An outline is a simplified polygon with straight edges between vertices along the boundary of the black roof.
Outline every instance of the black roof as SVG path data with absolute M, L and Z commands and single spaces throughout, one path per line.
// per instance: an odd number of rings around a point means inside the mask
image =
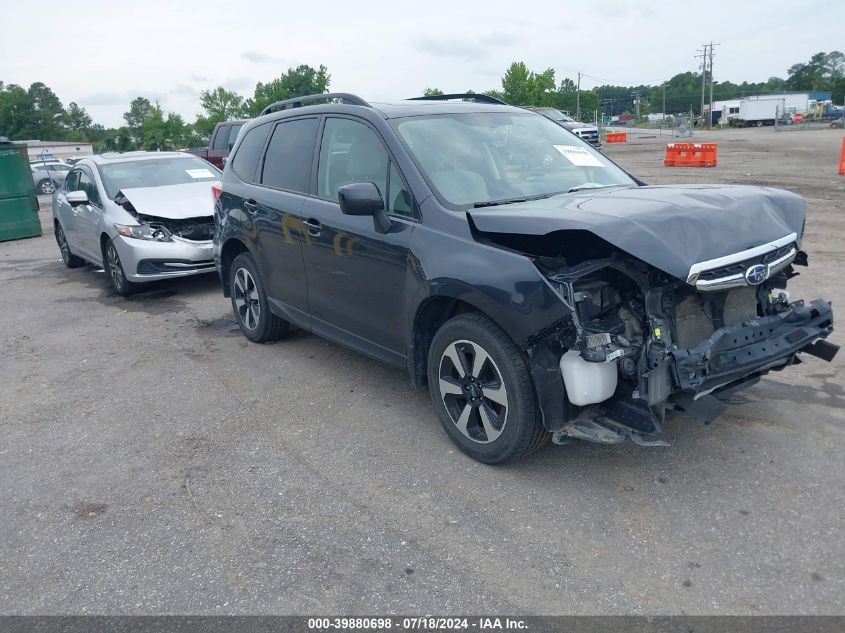
M 418 98 L 392 102 L 368 102 L 357 96 L 349 93 L 325 93 L 294 98 L 274 103 L 266 107 L 260 116 L 272 115 L 285 116 L 281 113 L 300 113 L 301 108 L 318 108 L 322 111 L 347 112 L 351 109 L 366 108 L 379 113 L 386 119 L 398 118 L 432 114 L 451 114 L 465 112 L 514 112 L 525 113 L 525 110 L 508 105 L 483 95 L 478 95 L 479 101 L 455 100 L 447 100 L 452 99 L 472 98 L 474 95 L 444 95 L 440 97 Z M 334 103 L 324 103 L 331 99 Z

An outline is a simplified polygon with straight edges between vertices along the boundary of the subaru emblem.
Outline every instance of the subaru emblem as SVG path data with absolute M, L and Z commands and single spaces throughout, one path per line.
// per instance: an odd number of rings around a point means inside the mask
M 745 274 L 745 279 L 749 285 L 758 285 L 767 279 L 767 268 L 761 264 L 760 264 L 749 267 Z

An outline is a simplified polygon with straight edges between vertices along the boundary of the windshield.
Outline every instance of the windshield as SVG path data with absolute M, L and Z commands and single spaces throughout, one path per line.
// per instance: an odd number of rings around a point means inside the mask
M 187 157 L 122 161 L 98 166 L 108 197 L 112 200 L 121 189 L 165 186 L 217 180 L 222 173 L 209 163 L 199 158 Z
M 488 206 L 492 203 L 519 200 L 530 197 L 543 197 L 567 192 L 574 189 L 611 186 L 634 186 L 635 182 L 619 168 L 598 152 L 565 129 L 536 113 L 472 113 L 422 116 L 393 120 L 393 125 L 441 201 L 450 206 Z

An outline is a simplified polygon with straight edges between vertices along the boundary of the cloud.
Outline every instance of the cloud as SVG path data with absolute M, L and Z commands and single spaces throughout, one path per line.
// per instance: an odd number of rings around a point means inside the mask
M 202 83 L 206 83 L 210 81 L 208 77 L 196 74 L 192 74 L 191 76 L 191 80 L 197 82 Z
M 226 89 L 232 91 L 241 91 L 255 86 L 255 81 L 247 77 L 242 76 L 240 77 L 230 78 L 224 81 L 221 85 Z
M 199 90 L 185 84 L 177 84 L 167 93 L 170 94 L 180 96 L 186 96 L 195 97 L 199 95 Z
M 152 92 L 134 91 L 110 92 L 98 92 L 80 97 L 75 101 L 81 106 L 102 106 L 127 105 L 138 96 L 145 97 L 154 103 L 160 96 Z
M 449 38 L 441 38 L 426 36 L 421 36 L 416 39 L 413 45 L 416 50 L 427 53 L 435 57 L 465 59 L 477 59 L 487 55 L 483 47 L 473 43 Z
M 241 54 L 241 58 L 254 63 L 270 63 L 277 64 L 284 63 L 284 59 L 272 56 L 256 51 L 245 51 Z
M 513 34 L 500 31 L 493 31 L 477 40 L 480 45 L 495 47 L 504 47 L 509 46 L 515 43 L 517 38 Z

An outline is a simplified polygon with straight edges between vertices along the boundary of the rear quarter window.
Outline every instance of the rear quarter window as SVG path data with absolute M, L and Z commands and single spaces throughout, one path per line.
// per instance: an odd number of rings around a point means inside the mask
M 256 178 L 256 173 L 262 150 L 266 141 L 268 135 L 271 128 L 271 124 L 263 124 L 250 129 L 245 134 L 243 139 L 237 148 L 235 155 L 231 162 L 232 170 L 238 178 L 246 182 L 255 182 Z

